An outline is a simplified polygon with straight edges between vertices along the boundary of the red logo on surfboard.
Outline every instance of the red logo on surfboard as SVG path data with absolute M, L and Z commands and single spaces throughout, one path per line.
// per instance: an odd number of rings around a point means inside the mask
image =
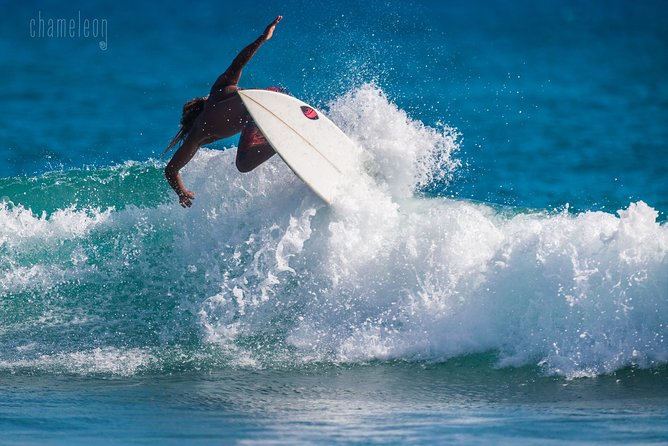
M 319 117 L 316 111 L 312 108 L 308 106 L 302 106 L 300 107 L 302 112 L 308 119 L 315 120 L 319 119 Z

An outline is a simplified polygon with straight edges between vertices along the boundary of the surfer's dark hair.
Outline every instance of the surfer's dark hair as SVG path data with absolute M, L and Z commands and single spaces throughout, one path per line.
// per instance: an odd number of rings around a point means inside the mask
M 197 97 L 187 102 L 183 105 L 182 114 L 179 131 L 177 133 L 171 141 L 161 156 L 161 157 L 180 142 L 184 140 L 190 131 L 194 122 L 203 109 L 207 97 Z

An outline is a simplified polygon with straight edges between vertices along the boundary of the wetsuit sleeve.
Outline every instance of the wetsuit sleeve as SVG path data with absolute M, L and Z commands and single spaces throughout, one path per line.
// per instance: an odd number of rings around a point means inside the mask
M 223 74 L 218 78 L 213 87 L 212 90 L 222 88 L 229 85 L 236 85 L 240 78 L 242 70 L 259 48 L 265 41 L 264 36 L 261 36 L 243 49 L 235 58 L 231 64 Z

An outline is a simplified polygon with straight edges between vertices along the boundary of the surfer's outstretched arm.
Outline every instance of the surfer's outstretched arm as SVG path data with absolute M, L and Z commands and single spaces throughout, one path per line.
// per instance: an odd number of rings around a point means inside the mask
M 253 42 L 244 48 L 235 58 L 231 64 L 223 74 L 218 77 L 211 90 L 214 93 L 229 85 L 236 85 L 239 81 L 242 70 L 263 43 L 271 39 L 276 25 L 282 20 L 282 16 L 277 16 L 266 28 L 264 32 Z
M 187 190 L 184 185 L 179 172 L 192 158 L 200 147 L 194 140 L 194 138 L 187 138 L 175 153 L 165 169 L 165 175 L 171 187 L 178 195 L 181 206 L 185 208 L 190 207 L 195 196 L 193 192 Z

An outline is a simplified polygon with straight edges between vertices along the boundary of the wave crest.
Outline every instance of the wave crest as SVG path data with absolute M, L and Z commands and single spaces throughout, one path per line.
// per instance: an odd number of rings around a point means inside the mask
M 367 167 L 379 184 L 361 178 L 354 190 L 329 209 L 276 157 L 248 175 L 236 172 L 233 152 L 202 149 L 182 174 L 187 185 L 198 193 L 193 208 L 184 210 L 161 192 L 142 200 L 140 205 L 125 205 L 123 199 L 141 189 L 163 191 L 168 187 L 154 162 L 132 164 L 122 169 L 127 180 L 89 189 L 90 203 L 102 202 L 99 197 L 118 197 L 108 208 L 67 206 L 39 216 L 26 203 L 0 207 L 3 229 L 0 233 L 0 369 L 32 368 L 51 372 L 131 374 L 146 371 L 238 365 L 251 366 L 380 360 L 440 361 L 455 356 L 494 351 L 501 367 L 540 364 L 546 372 L 569 377 L 594 376 L 627 366 L 654 367 L 668 362 L 668 227 L 657 222 L 657 212 L 643 202 L 632 203 L 616 215 L 602 212 L 568 213 L 531 212 L 442 198 L 413 197 L 413 192 L 432 181 L 450 178 L 458 167 L 456 133 L 450 128 L 431 128 L 408 117 L 375 86 L 367 84 L 333 101 L 328 115 L 365 150 Z M 81 172 L 63 174 L 37 198 L 46 203 L 49 194 L 83 181 Z M 136 358 L 126 368 L 109 365 L 126 355 Z M 88 175 L 109 178 L 114 168 L 92 170 Z

